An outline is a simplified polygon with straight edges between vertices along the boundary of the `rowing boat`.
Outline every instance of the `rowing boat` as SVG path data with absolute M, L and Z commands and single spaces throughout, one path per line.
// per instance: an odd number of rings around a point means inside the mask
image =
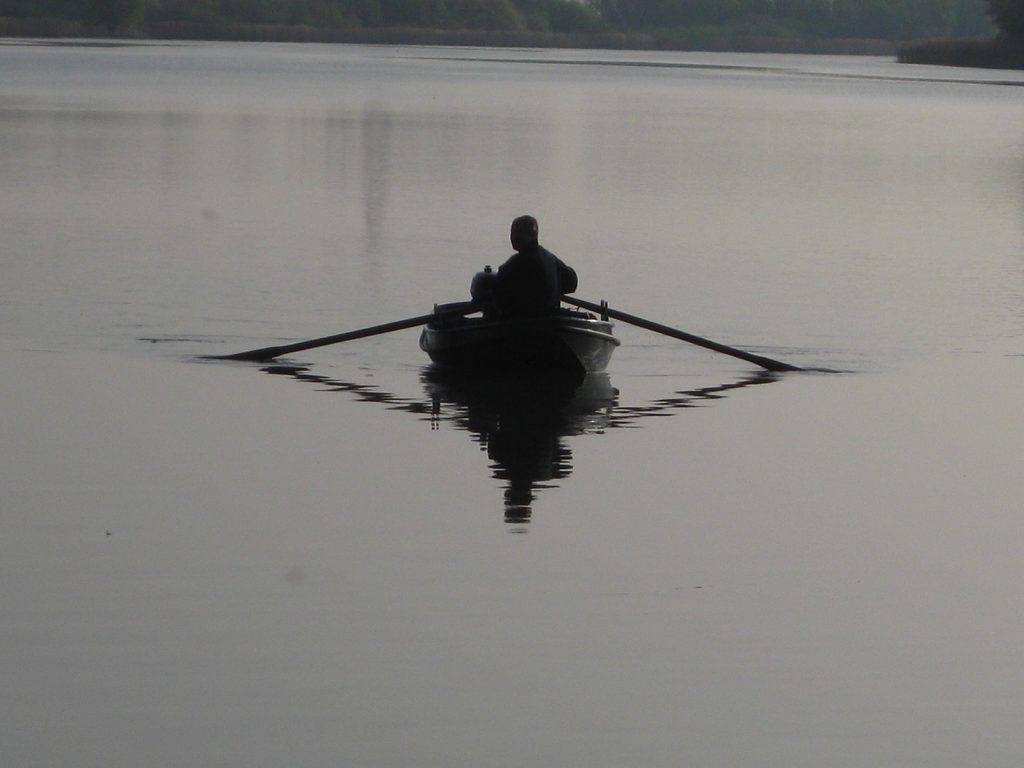
M 612 335 L 613 323 L 588 313 L 563 308 L 548 316 L 505 320 L 445 314 L 441 305 L 438 318 L 427 323 L 421 333 L 419 344 L 435 364 L 459 369 L 505 371 L 565 370 L 582 373 L 604 371 L 614 350 L 621 343 Z

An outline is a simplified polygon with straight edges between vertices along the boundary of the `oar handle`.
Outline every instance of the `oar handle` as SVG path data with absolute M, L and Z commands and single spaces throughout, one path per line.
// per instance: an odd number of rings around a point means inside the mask
M 562 299 L 566 303 L 659 333 L 750 362 L 771 371 L 799 371 L 804 369 L 795 366 L 741 350 L 633 315 L 610 308 L 603 302 L 599 304 L 572 297 L 563 294 Z

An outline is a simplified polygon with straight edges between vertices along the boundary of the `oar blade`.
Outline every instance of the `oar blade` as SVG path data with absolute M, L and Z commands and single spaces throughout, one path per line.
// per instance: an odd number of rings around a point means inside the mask
M 284 347 L 265 347 L 267 348 L 257 349 L 228 355 L 212 356 L 208 356 L 213 359 L 232 361 L 261 362 L 267 362 L 287 352 L 281 351 Z

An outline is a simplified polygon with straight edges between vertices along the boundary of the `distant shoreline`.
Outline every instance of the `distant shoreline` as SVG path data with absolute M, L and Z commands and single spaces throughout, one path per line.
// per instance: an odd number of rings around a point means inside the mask
M 104 28 L 64 19 L 0 17 L 0 39 L 98 39 L 168 41 L 279 42 L 388 45 L 465 46 L 469 47 L 659 51 L 891 56 L 901 63 L 1000 69 L 1024 69 L 1024 49 L 986 38 L 921 40 L 905 43 L 880 39 L 749 36 L 706 33 L 682 38 L 643 33 L 612 32 L 588 34 L 549 33 L 522 31 L 452 30 L 404 27 L 380 28 L 320 28 L 304 26 L 225 24 L 204 24 L 189 22 L 159 22 L 112 35 Z
M 106 29 L 68 20 L 41 18 L 0 18 L 0 38 L 76 39 L 177 40 L 244 42 L 287 42 L 535 48 L 560 48 L 629 50 L 895 56 L 899 45 L 891 40 L 720 35 L 707 34 L 683 40 L 666 39 L 645 33 L 622 33 L 568 34 L 519 31 L 447 30 L 403 27 L 346 29 L 274 25 L 202 24 L 186 22 L 162 22 L 111 35 Z

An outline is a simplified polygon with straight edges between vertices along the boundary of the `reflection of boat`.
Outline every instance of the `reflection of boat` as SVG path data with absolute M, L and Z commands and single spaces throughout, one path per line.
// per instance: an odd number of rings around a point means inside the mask
M 444 406 L 455 406 L 458 424 L 473 434 L 487 451 L 495 477 L 506 482 L 505 499 L 506 522 L 524 522 L 529 519 L 536 490 L 553 480 L 567 477 L 571 471 L 571 452 L 562 438 L 606 428 L 618 395 L 605 373 L 590 373 L 581 380 L 572 372 L 558 375 L 553 373 L 485 376 L 435 366 L 424 373 L 424 384 L 433 404 L 433 413 L 439 417 Z
M 454 368 L 495 371 L 532 371 L 556 369 L 579 372 L 604 371 L 619 340 L 612 335 L 612 323 L 587 313 L 561 309 L 558 313 L 544 317 L 499 321 L 486 318 L 446 317 L 427 323 L 421 334 L 419 344 L 436 364 Z
M 505 483 L 505 515 L 507 522 L 524 523 L 531 517 L 531 506 L 539 490 L 555 485 L 554 481 L 568 477 L 572 470 L 572 453 L 565 438 L 638 426 L 650 417 L 661 417 L 718 402 L 734 390 L 778 381 L 778 377 L 766 371 L 723 384 L 673 392 L 669 396 L 644 403 L 623 405 L 607 374 L 598 372 L 580 376 L 574 372 L 534 372 L 530 374 L 487 374 L 439 366 L 424 369 L 421 378 L 427 397 L 404 397 L 385 391 L 375 384 L 350 382 L 315 374 L 305 367 L 278 364 L 262 369 L 268 373 L 288 376 L 316 386 L 322 391 L 344 393 L 362 401 L 411 414 L 436 426 L 444 424 L 466 431 L 487 451 L 493 476 Z

